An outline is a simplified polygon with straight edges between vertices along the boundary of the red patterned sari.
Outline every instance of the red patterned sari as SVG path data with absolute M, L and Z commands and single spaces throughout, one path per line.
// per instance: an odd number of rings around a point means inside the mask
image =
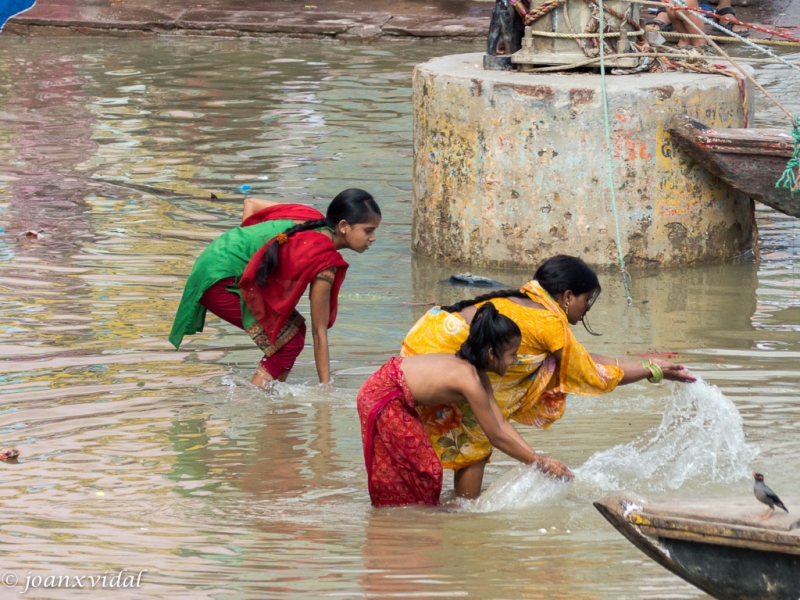
M 358 393 L 357 406 L 359 413 L 370 497 L 374 506 L 394 506 L 412 504 L 438 505 L 442 486 L 443 470 L 441 463 L 432 446 L 400 367 L 402 359 L 394 356 L 364 383 Z

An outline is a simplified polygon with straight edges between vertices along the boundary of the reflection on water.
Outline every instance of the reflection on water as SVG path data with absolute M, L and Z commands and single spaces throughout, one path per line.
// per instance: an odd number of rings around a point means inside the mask
M 457 269 L 410 256 L 411 68 L 434 54 L 474 51 L 476 47 L 441 44 L 354 46 L 217 40 L 3 39 L 0 43 L 0 342 L 0 443 L 21 447 L 21 461 L 0 464 L 0 490 L 5 508 L 0 540 L 9 551 L 2 569 L 19 573 L 95 575 L 111 570 L 146 571 L 138 598 L 455 597 L 685 598 L 703 595 L 643 557 L 608 526 L 590 505 L 595 496 L 619 485 L 680 494 L 751 494 L 747 468 L 758 467 L 782 496 L 800 495 L 800 445 L 800 290 L 797 222 L 765 209 L 758 211 L 762 263 L 746 256 L 728 265 L 633 273 L 634 308 L 627 308 L 618 274 L 602 273 L 603 293 L 589 316 L 601 339 L 576 332 L 592 351 L 623 356 L 671 349 L 707 382 L 689 391 L 638 383 L 601 398 L 570 398 L 566 417 L 546 432 L 521 428 L 534 447 L 559 457 L 580 474 L 575 484 L 550 486 L 499 454 L 488 467 L 486 497 L 456 511 L 413 508 L 375 511 L 368 504 L 354 393 L 369 372 L 398 350 L 401 338 L 430 301 L 451 302 L 474 292 L 443 283 Z M 245 335 L 216 319 L 175 353 L 166 339 L 182 285 L 195 257 L 210 240 L 238 222 L 242 183 L 265 197 L 323 207 L 340 189 L 356 185 L 373 192 L 385 212 L 378 243 L 364 256 L 353 255 L 331 339 L 336 392 L 317 389 L 311 351 L 307 347 L 289 382 L 269 395 L 247 384 L 259 355 Z M 783 70 L 763 66 L 757 75 L 797 113 L 797 78 Z M 483 269 L 477 273 L 517 286 L 531 273 Z M 778 124 L 782 115 L 759 101 L 759 125 Z M 74 598 L 70 590 L 47 590 L 47 598 Z M 19 235 L 27 230 L 43 231 L 37 239 Z

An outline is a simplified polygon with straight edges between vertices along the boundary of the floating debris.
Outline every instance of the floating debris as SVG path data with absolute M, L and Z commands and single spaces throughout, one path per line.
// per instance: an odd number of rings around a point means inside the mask
M 507 287 L 503 283 L 481 276 L 475 276 L 468 272 L 469 273 L 457 274 L 452 275 L 447 279 L 448 283 L 455 285 L 482 287 Z
M 15 448 L 6 449 L 0 450 L 0 460 L 4 460 L 15 459 L 20 455 L 19 450 Z

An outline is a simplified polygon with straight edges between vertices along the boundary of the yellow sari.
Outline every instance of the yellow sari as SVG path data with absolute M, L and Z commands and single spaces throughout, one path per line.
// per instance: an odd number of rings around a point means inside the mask
M 595 364 L 590 355 L 573 336 L 565 312 L 536 281 L 530 281 L 520 290 L 545 309 L 525 307 L 503 297 L 490 300 L 500 313 L 512 319 L 520 328 L 522 335 L 517 364 L 513 365 L 503 377 L 489 373 L 495 397 L 505 418 L 545 429 L 564 415 L 566 395 L 570 393 L 585 396 L 602 395 L 613 390 L 625 374 L 619 367 Z M 492 447 L 476 420 L 468 403 L 418 408 L 430 439 L 445 468 L 459 469 L 486 459 L 491 453 Z M 458 315 L 435 307 L 426 313 L 414 326 L 403 341 L 401 355 L 406 356 L 434 353 L 455 353 L 469 335 L 469 325 Z M 559 349 L 561 353 L 560 365 L 553 354 Z

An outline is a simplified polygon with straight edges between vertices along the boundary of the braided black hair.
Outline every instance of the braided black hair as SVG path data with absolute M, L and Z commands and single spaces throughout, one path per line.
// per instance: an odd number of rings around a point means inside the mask
M 479 308 L 473 319 L 468 337 L 458 350 L 456 356 L 465 360 L 471 364 L 479 371 L 485 371 L 489 364 L 489 349 L 493 351 L 495 357 L 499 359 L 515 338 L 521 338 L 521 331 L 515 322 L 500 313 L 490 302 Z
M 552 298 L 569 290 L 578 295 L 592 293 L 587 303 L 587 311 L 593 304 L 602 290 L 596 273 L 583 261 L 579 258 L 566 255 L 557 255 L 547 260 L 539 266 L 533 277 Z M 516 290 L 500 290 L 482 295 L 469 300 L 464 300 L 448 306 L 443 306 L 442 310 L 453 313 L 460 312 L 469 306 L 499 298 L 528 298 L 526 293 Z M 588 333 L 595 336 L 601 335 L 593 331 L 588 324 L 584 314 L 581 318 L 581 322 Z
M 343 220 L 352 225 L 369 222 L 374 216 L 381 216 L 380 208 L 371 194 L 363 190 L 355 188 L 350 188 L 339 193 L 332 201 L 328 207 L 325 218 L 301 223 L 287 229 L 283 233 L 288 237 L 300 232 L 321 228 L 326 226 L 333 229 Z M 278 262 L 278 255 L 279 243 L 275 237 L 270 243 L 256 274 L 256 282 L 262 287 L 266 286 L 269 277 L 273 272 Z
M 527 298 L 526 294 L 518 290 L 506 289 L 487 293 L 469 300 L 463 300 L 452 305 L 446 306 L 441 306 L 442 310 L 452 313 L 460 312 L 465 308 L 475 305 L 475 304 L 498 298 L 507 298 L 511 297 L 522 298 Z

